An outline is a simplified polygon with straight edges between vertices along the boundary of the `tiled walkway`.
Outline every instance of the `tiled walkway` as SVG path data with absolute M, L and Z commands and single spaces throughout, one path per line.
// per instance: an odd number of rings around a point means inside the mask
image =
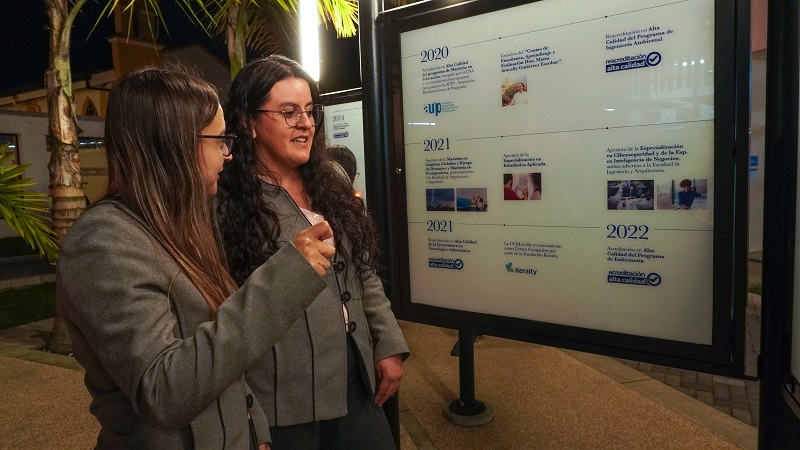
M 759 419 L 759 381 L 736 379 L 704 373 L 621 359 L 616 360 L 709 405 L 749 425 L 758 427 Z M 745 340 L 745 373 L 754 379 L 757 374 L 757 356 L 760 351 L 761 296 L 750 294 L 746 311 Z M 761 253 L 751 255 L 749 266 L 749 279 L 751 285 L 761 283 Z

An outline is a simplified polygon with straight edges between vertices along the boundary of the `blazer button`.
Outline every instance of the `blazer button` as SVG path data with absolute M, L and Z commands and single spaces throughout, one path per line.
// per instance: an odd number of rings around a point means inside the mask
M 352 298 L 350 293 L 347 291 L 343 291 L 345 292 L 340 293 L 341 302 L 346 303 Z
M 342 261 L 338 261 L 334 266 L 334 270 L 337 272 L 341 272 L 344 271 L 345 267 L 345 263 Z
M 356 322 L 352 321 L 353 322 L 349 322 L 348 327 L 348 331 L 352 333 L 352 332 L 356 330 Z

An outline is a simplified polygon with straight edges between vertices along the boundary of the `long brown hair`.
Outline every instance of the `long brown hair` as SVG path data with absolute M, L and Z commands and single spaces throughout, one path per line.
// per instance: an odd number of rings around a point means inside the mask
M 178 68 L 143 68 L 127 74 L 116 82 L 110 94 L 105 125 L 105 134 L 109 173 L 109 183 L 106 198 L 117 200 L 132 210 L 147 226 L 155 238 L 174 259 L 208 303 L 213 318 L 218 307 L 235 289 L 235 284 L 225 266 L 216 227 L 213 208 L 207 196 L 201 173 L 197 136 L 202 128 L 211 123 L 217 113 L 219 102 L 215 89 L 209 83 Z

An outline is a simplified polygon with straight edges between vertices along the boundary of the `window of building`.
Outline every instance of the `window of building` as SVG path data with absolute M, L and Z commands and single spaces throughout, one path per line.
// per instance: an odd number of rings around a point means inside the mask
M 10 152 L 14 154 L 10 163 L 10 165 L 15 165 L 20 164 L 19 152 L 18 143 L 18 139 L 17 135 L 13 134 L 0 134 L 0 147 L 8 143 L 8 147 L 5 149 L 5 153 Z
M 93 203 L 100 199 L 105 193 L 108 181 L 108 167 L 106 153 L 105 143 L 103 138 L 95 137 L 80 137 L 79 142 L 80 146 L 79 155 L 81 167 L 81 173 L 83 181 L 84 192 L 90 203 Z
M 97 117 L 98 113 L 97 109 L 95 105 L 91 99 L 87 97 L 84 103 L 83 111 L 82 115 L 87 116 L 92 116 Z

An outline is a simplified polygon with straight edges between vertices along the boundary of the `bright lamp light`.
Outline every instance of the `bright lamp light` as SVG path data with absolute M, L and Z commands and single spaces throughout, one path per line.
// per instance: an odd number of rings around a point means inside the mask
M 320 64 L 319 35 L 317 19 L 317 7 L 316 0 L 300 0 L 299 16 L 300 22 L 301 49 L 302 55 L 302 66 L 314 80 L 319 80 L 320 76 Z

